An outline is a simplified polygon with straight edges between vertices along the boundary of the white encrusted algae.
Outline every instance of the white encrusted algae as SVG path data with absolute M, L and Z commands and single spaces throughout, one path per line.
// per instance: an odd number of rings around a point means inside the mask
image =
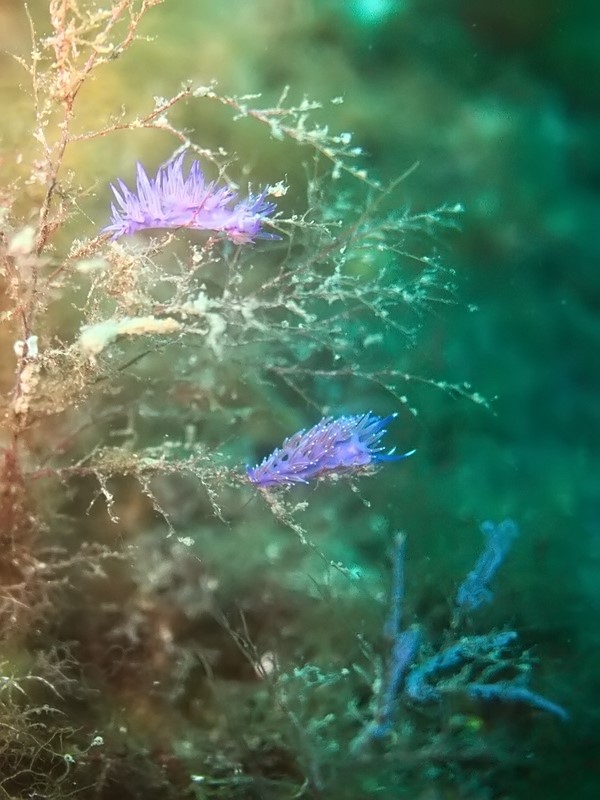
M 15 354 L 20 361 L 20 365 L 17 370 L 17 390 L 13 397 L 13 411 L 16 418 L 24 419 L 27 415 L 39 383 L 41 366 L 39 360 L 38 336 L 32 334 L 25 341 L 21 340 L 16 341 L 13 346 Z
M 143 316 L 141 317 L 129 317 L 118 320 L 108 320 L 82 327 L 78 341 L 79 348 L 86 356 L 92 359 L 103 351 L 106 347 L 122 337 L 131 337 L 155 334 L 170 334 L 179 332 L 182 328 L 182 323 L 172 318 L 158 318 L 151 316 Z

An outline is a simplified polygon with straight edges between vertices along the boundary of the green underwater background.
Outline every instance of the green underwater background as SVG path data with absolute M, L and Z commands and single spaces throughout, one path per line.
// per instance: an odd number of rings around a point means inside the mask
M 481 800 L 595 798 L 600 792 L 600 367 L 600 5 L 592 2 L 433 0 L 169 0 L 148 8 L 130 47 L 111 55 L 80 89 L 73 118 L 78 133 L 115 124 L 115 133 L 70 144 L 50 195 L 35 178 L 38 155 L 32 92 L 21 63 L 31 51 L 31 30 L 24 2 L 4 0 L 0 6 L 0 243 L 0 387 L 3 397 L 0 441 L 0 798 L 81 798 L 93 800 L 363 800 Z M 240 246 L 187 230 L 159 243 L 143 233 L 134 243 L 96 241 L 110 214 L 110 183 L 120 178 L 133 187 L 136 160 L 151 174 L 186 142 L 211 179 L 274 187 L 276 240 Z M 247 482 L 244 466 L 257 464 L 291 435 L 321 420 L 370 412 L 390 420 L 382 444 L 411 458 L 309 483 L 263 492 Z M 514 520 L 520 531 L 491 580 L 492 601 L 466 615 L 456 613 L 456 591 L 482 551 L 481 523 Z M 405 676 L 463 638 L 508 632 L 518 633 L 516 642 L 440 670 L 439 697 L 421 705 L 406 695 Z M 78 335 L 107 318 L 143 318 L 177 308 L 181 339 L 121 340 L 120 335 L 84 346 Z M 43 285 L 48 300 L 36 317 L 42 362 L 28 408 L 14 406 L 28 365 L 19 316 Z M 78 19 L 77 9 L 138 9 L 144 2 L 33 0 L 27 5 L 36 36 L 50 36 L 49 11 Z M 528 702 L 485 701 L 468 695 L 469 682 L 512 681 L 564 709 L 564 717 Z M 420 631 L 420 650 L 396 684 L 390 677 L 397 658 L 389 621 L 401 606 L 401 627 Z M 187 86 L 206 87 L 169 109 L 168 124 L 119 126 L 120 115 L 142 118 Z M 206 328 L 191 328 L 184 307 L 193 291 L 203 297 Z M 19 231 L 31 229 L 42 245 L 26 252 Z M 280 130 L 276 115 L 251 110 L 293 108 Z M 21 289 L 26 268 L 41 277 L 30 292 Z M 386 716 L 386 735 L 371 737 L 369 724 Z M 176 271 L 185 264 L 206 265 L 192 278 Z

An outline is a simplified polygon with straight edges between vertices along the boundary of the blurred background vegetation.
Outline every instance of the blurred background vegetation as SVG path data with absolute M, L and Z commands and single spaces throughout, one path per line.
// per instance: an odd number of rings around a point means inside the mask
M 305 95 L 325 103 L 320 119 L 336 131 L 351 131 L 373 176 L 388 182 L 418 161 L 420 166 L 401 186 L 399 203 L 417 210 L 460 201 L 466 207 L 460 232 L 442 232 L 436 246 L 445 264 L 455 270 L 456 302 L 431 310 L 410 356 L 411 372 L 439 381 L 466 382 L 490 401 L 489 409 L 427 386 L 409 385 L 406 392 L 418 415 L 402 414 L 400 440 L 419 451 L 409 464 L 384 470 L 364 491 L 371 510 L 368 529 L 353 523 L 356 499 L 329 486 L 311 501 L 316 538 L 327 555 L 384 577 L 388 569 L 385 531 L 407 531 L 409 588 L 415 607 L 445 603 L 479 547 L 477 524 L 483 519 L 515 518 L 523 530 L 497 592 L 498 617 L 523 631 L 525 644 L 537 647 L 544 690 L 571 711 L 572 723 L 540 745 L 538 797 L 595 797 L 600 783 L 598 756 L 600 629 L 600 488 L 599 476 L 600 224 L 600 6 L 591 0 L 571 2 L 447 0 L 169 0 L 149 13 L 140 32 L 148 37 L 101 71 L 83 90 L 76 119 L 82 131 L 99 125 L 123 105 L 132 114 L 149 112 L 154 97 L 174 94 L 184 81 L 204 85 L 215 79 L 224 94 L 262 93 L 265 107 L 275 103 L 287 84 L 293 101 Z M 284 204 L 301 214 L 305 197 L 294 188 L 303 174 L 302 155 L 291 143 L 274 141 L 248 119 L 232 123 L 231 111 L 209 103 L 189 102 L 172 115 L 198 145 L 237 154 L 239 179 L 272 184 L 286 176 L 291 188 Z M 72 228 L 75 236 L 92 235 L 108 221 L 109 184 L 117 175 L 130 180 L 137 158 L 152 170 L 169 156 L 175 144 L 170 136 L 140 130 L 73 147 L 67 161 L 77 183 L 86 190 Z M 30 158 L 31 105 L 24 74 L 5 52 L 0 52 L 1 142 L 0 169 L 8 181 L 20 168 L 12 152 Z M 220 538 L 209 545 L 200 537 L 211 522 L 198 521 L 199 552 L 210 546 L 231 569 L 220 580 L 250 587 L 274 534 L 267 526 L 253 537 L 250 552 L 236 565 L 237 547 Z M 0 50 L 26 54 L 30 48 L 28 22 L 20 0 L 3 0 L 0 9 Z M 355 386 L 348 397 L 334 385 L 327 401 L 334 413 L 356 412 L 391 400 Z M 298 400 L 297 408 L 274 406 L 267 426 L 275 444 L 314 413 Z M 384 354 L 391 367 L 406 342 L 387 340 Z M 39 31 L 44 32 L 45 2 L 28 3 Z M 518 779 L 502 797 L 524 797 L 526 789 Z M 371 611 L 360 610 L 364 626 L 380 624 Z M 298 576 L 289 574 L 280 580 L 293 586 Z M 561 752 L 561 769 L 549 762 Z M 343 105 L 328 102 L 343 95 Z

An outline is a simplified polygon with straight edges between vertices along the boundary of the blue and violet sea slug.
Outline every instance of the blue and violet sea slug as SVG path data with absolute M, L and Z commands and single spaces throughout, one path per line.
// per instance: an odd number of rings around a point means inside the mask
M 393 450 L 386 452 L 380 441 L 386 431 L 385 426 L 398 415 L 394 414 L 382 418 L 368 411 L 367 413 L 335 418 L 327 416 L 309 430 L 302 430 L 285 440 L 282 447 L 276 449 L 257 466 L 246 468 L 249 481 L 261 488 L 291 485 L 297 483 L 304 483 L 333 474 L 345 474 L 355 472 L 380 462 L 400 460 L 414 454 L 414 450 L 398 455 L 394 454 Z
M 182 228 L 211 231 L 223 234 L 235 244 L 248 244 L 258 238 L 267 239 L 280 239 L 278 235 L 263 231 L 263 225 L 277 208 L 274 204 L 266 200 L 266 190 L 240 199 L 235 191 L 227 186 L 219 186 L 214 182 L 206 182 L 198 161 L 193 161 L 187 175 L 184 175 L 183 163 L 185 156 L 185 152 L 159 168 L 155 178 L 150 178 L 141 164 L 137 163 L 136 191 L 131 191 L 120 178 L 111 187 L 116 202 L 112 202 L 110 224 L 103 229 L 101 233 L 110 233 L 113 240 L 125 235 L 130 235 L 143 230 Z

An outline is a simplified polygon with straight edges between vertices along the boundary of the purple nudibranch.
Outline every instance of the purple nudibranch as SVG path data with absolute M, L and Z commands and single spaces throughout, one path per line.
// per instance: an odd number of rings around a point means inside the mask
M 392 450 L 385 453 L 380 441 L 386 431 L 384 426 L 397 417 L 396 413 L 382 418 L 368 411 L 367 413 L 335 418 L 326 416 L 312 428 L 298 432 L 284 441 L 282 447 L 276 449 L 254 468 L 246 466 L 247 476 L 251 482 L 261 488 L 266 488 L 304 483 L 333 474 L 348 474 L 381 462 L 401 460 L 413 454 L 415 449 L 396 456 Z
M 226 186 L 219 187 L 215 182 L 206 182 L 198 161 L 193 161 L 187 176 L 184 176 L 183 163 L 185 151 L 159 168 L 155 178 L 150 178 L 141 164 L 137 164 L 136 192 L 131 191 L 120 178 L 111 187 L 116 202 L 111 203 L 111 223 L 104 228 L 101 233 L 110 233 L 113 240 L 142 230 L 184 228 L 196 230 L 207 230 L 222 233 L 235 244 L 252 243 L 256 238 L 277 239 L 281 237 L 262 230 L 263 224 L 276 209 L 276 205 L 266 200 L 266 190 L 239 200 L 237 192 Z

